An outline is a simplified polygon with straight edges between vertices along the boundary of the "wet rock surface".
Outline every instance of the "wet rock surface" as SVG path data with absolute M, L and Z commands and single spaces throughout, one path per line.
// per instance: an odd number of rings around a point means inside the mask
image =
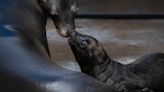
M 146 54 L 157 52 L 164 52 L 164 24 L 164 20 L 99 20 L 76 19 L 76 27 L 78 32 L 85 34 L 90 35 L 94 37 L 100 41 L 109 55 L 114 59 L 118 60 L 122 63 L 127 64 L 134 61 L 136 59 Z M 53 24 L 50 21 L 47 26 L 47 39 L 48 37 L 49 46 L 52 58 L 53 58 L 54 62 L 66 68 L 77 71 L 80 71 L 78 64 L 76 63 L 73 55 L 71 50 L 68 45 L 67 38 L 63 38 L 58 35 L 55 29 Z

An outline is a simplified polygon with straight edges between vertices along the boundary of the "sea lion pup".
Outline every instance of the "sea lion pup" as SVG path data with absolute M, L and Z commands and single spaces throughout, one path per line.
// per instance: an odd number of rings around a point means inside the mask
M 132 63 L 127 65 L 124 65 L 111 59 L 107 54 L 102 45 L 94 38 L 90 36 L 81 34 L 76 32 L 74 32 L 68 41 L 71 48 L 73 52 L 75 57 L 81 68 L 81 71 L 97 79 L 118 90 L 118 91 L 129 92 L 164 92 L 164 86 L 163 88 L 164 82 L 164 54 L 162 53 L 157 53 L 146 55 L 144 56 Z

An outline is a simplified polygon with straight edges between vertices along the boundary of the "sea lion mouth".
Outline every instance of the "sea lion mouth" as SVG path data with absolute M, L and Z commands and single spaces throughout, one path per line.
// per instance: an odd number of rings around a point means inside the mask
M 56 28 L 58 33 L 61 37 L 68 38 L 69 37 L 73 37 L 73 35 L 75 32 L 74 31 L 76 30 L 68 25 L 56 25 Z
M 70 46 L 80 44 L 80 41 L 79 43 L 78 38 L 79 34 L 75 31 L 71 33 L 68 39 L 68 42 Z
M 71 32 L 70 32 L 65 29 L 57 29 L 57 31 L 60 36 L 65 38 L 70 37 Z

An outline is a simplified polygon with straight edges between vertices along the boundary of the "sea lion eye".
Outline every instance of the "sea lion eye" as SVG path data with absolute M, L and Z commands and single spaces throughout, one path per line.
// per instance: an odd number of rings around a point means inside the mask
M 88 44 L 86 40 L 82 40 L 80 46 L 82 48 L 87 47 Z
M 87 41 L 85 40 L 83 40 L 82 43 L 83 45 L 87 45 Z

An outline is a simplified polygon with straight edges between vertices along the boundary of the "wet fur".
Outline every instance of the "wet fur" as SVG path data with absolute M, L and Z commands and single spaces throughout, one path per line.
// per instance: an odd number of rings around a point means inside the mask
M 113 60 L 109 57 L 103 47 L 96 39 L 92 37 L 87 35 L 83 35 L 79 33 L 75 32 L 69 40 L 69 43 L 74 54 L 77 62 L 78 62 L 81 68 L 81 71 L 97 79 L 118 90 L 118 91 L 125 92 L 164 92 L 164 87 L 163 89 L 164 81 L 164 54 L 162 53 L 157 53 L 146 55 L 138 59 L 132 63 L 127 65 L 124 65 Z M 85 40 L 88 42 L 86 46 L 81 47 L 82 41 L 84 41 Z
M 45 28 L 46 22 L 47 13 L 43 12 L 40 6 L 37 1 L 41 0 L 1 0 L 0 7 L 0 92 L 116 92 L 109 87 L 86 75 L 76 72 L 68 70 L 64 68 L 60 67 L 51 61 L 49 57 L 42 55 L 42 51 L 39 50 L 44 48 L 44 50 L 48 47 L 46 41 L 45 43 L 46 37 L 46 32 Z M 66 3 L 61 3 L 67 6 L 68 2 L 74 0 L 42 0 L 45 1 L 69 1 Z M 67 11 L 68 14 L 72 13 L 71 11 Z M 51 15 L 54 19 L 56 16 Z M 64 15 L 67 13 L 62 11 Z M 61 22 L 55 20 L 53 22 Z M 70 19 L 68 18 L 64 18 L 65 20 Z M 75 20 L 71 17 L 72 21 Z M 69 29 L 73 29 L 70 26 Z M 46 50 L 44 54 L 47 54 Z M 62 24 L 65 21 L 63 20 Z M 68 20 L 66 23 L 68 24 Z M 70 16 L 63 16 L 68 17 Z M 5 26 L 8 25 L 8 27 Z

